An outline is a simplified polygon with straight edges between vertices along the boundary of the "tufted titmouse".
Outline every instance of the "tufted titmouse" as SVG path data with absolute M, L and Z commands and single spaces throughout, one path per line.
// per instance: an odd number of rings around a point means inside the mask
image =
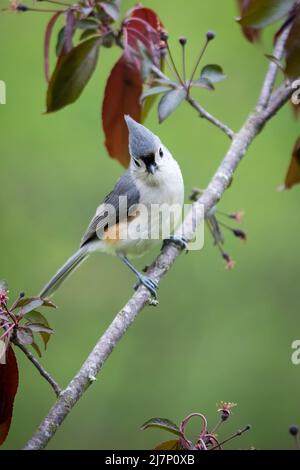
M 161 240 L 164 229 L 173 231 L 181 215 L 175 210 L 171 217 L 162 212 L 161 208 L 176 206 L 182 209 L 184 194 L 184 186 L 180 167 L 166 147 L 161 143 L 160 139 L 144 126 L 138 123 L 129 116 L 125 116 L 129 132 L 129 150 L 131 158 L 129 168 L 118 180 L 112 192 L 108 194 L 92 219 L 82 239 L 80 247 L 76 253 L 61 267 L 39 294 L 42 298 L 51 296 L 59 286 L 89 254 L 95 251 L 101 251 L 116 254 L 137 276 L 139 284 L 143 284 L 150 292 L 155 298 L 157 285 L 155 280 L 141 273 L 132 265 L 127 256 L 140 256 Z M 162 237 L 182 243 L 168 233 Z

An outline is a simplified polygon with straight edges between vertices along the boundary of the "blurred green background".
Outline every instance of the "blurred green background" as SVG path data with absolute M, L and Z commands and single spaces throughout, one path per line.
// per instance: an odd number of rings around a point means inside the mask
M 156 430 L 140 431 L 140 424 L 154 416 L 168 417 L 176 422 L 192 411 L 205 412 L 212 427 L 217 419 L 216 403 L 222 400 L 237 402 L 233 417 L 220 434 L 225 436 L 247 423 L 253 424 L 252 431 L 231 445 L 236 448 L 294 448 L 288 432 L 289 423 L 300 422 L 300 368 L 291 364 L 291 342 L 300 337 L 299 294 L 299 187 L 283 193 L 276 192 L 276 187 L 283 181 L 294 142 L 299 133 L 299 123 L 293 121 L 290 107 L 286 106 L 255 142 L 237 172 L 232 186 L 220 203 L 220 209 L 232 212 L 241 208 L 246 211 L 245 225 L 250 240 L 244 244 L 227 233 L 226 248 L 237 262 L 236 270 L 228 273 L 207 232 L 204 250 L 181 257 L 160 286 L 158 308 L 145 309 L 112 354 L 94 384 L 75 408 L 49 445 L 49 449 L 122 449 L 151 448 L 169 435 Z M 123 170 L 118 163 L 108 158 L 103 142 L 104 138 L 100 123 L 100 107 L 105 81 L 114 62 L 120 54 L 119 50 L 102 50 L 97 70 L 78 102 L 54 115 L 44 115 L 46 87 L 43 74 L 43 36 L 48 14 L 30 14 L 0 13 L 0 78 L 7 84 L 7 105 L 0 105 L 1 199 L 1 277 L 9 281 L 11 298 L 22 290 L 35 295 L 54 272 L 76 248 L 95 208 Z M 268 29 L 260 46 L 252 46 L 243 38 L 234 18 L 237 14 L 234 1 L 176 0 L 145 0 L 144 4 L 155 9 L 168 29 L 174 57 L 179 63 L 180 51 L 177 40 L 180 35 L 188 36 L 188 62 L 191 67 L 208 30 L 214 30 L 218 36 L 210 46 L 203 63 L 220 63 L 229 77 L 213 94 L 204 90 L 194 92 L 201 103 L 235 129 L 239 128 L 255 103 L 268 62 L 263 54 L 271 51 L 272 30 Z M 134 277 L 116 258 L 98 254 L 88 260 L 61 289 L 54 298 L 60 309 L 46 313 L 56 333 L 41 361 L 62 385 L 66 385 L 78 369 L 93 346 L 131 294 Z M 207 122 L 199 119 L 193 109 L 185 104 L 160 127 L 154 109 L 146 124 L 160 136 L 179 161 L 183 172 L 187 195 L 193 186 L 205 187 L 229 146 L 226 137 Z M 52 392 L 29 362 L 17 351 L 20 369 L 20 382 L 10 434 L 3 449 L 20 448 L 32 434 L 54 401 Z M 139 262 L 141 267 L 155 256 L 154 252 Z M 133 6 L 133 1 L 123 0 L 123 11 Z M 6 6 L 6 0 L 0 0 L 0 7 Z

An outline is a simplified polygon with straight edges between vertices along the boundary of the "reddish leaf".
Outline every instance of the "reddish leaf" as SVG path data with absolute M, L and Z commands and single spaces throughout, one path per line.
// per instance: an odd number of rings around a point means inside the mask
M 16 358 L 14 352 L 10 346 L 9 346 L 6 352 L 6 364 L 0 364 L 0 445 L 4 442 L 8 434 L 11 422 L 13 410 L 14 400 L 18 387 L 18 368 Z
M 244 26 L 248 26 L 256 28 L 263 28 L 275 22 L 279 19 L 287 15 L 292 9 L 295 4 L 295 0 L 250 0 L 241 17 L 238 21 Z
M 112 70 L 106 85 L 104 99 L 102 109 L 102 116 L 103 126 L 106 138 L 105 143 L 110 156 L 116 159 L 124 166 L 128 166 L 129 161 L 128 140 L 128 132 L 126 124 L 124 120 L 124 115 L 127 114 L 137 121 L 140 121 L 141 115 L 141 110 L 140 97 L 142 93 L 142 82 L 139 70 L 136 65 L 128 61 L 125 53 L 115 65 Z
M 125 50 L 130 53 L 132 49 L 139 54 L 139 46 L 138 42 L 142 42 L 150 54 L 153 61 L 156 66 L 160 67 L 160 56 L 161 58 L 160 50 L 163 45 L 161 43 L 161 33 L 164 29 L 160 20 L 156 13 L 151 9 L 139 6 L 136 6 L 131 12 L 130 18 L 126 20 L 123 25 L 124 33 L 124 40 Z M 141 62 L 141 58 L 140 56 L 139 62 Z
M 289 189 L 296 184 L 300 183 L 300 138 L 297 139 L 292 155 L 292 157 L 288 171 L 285 180 L 285 189 Z
M 131 10 L 130 15 L 123 23 L 123 32 L 124 54 L 114 66 L 107 82 L 102 109 L 102 118 L 105 135 L 105 144 L 111 157 L 117 159 L 122 165 L 127 166 L 129 162 L 128 139 L 128 131 L 124 119 L 124 114 L 128 114 L 137 121 L 141 122 L 142 107 L 140 101 L 143 85 L 141 73 L 143 59 L 140 48 L 141 44 L 145 47 L 151 59 L 158 67 L 160 66 L 161 46 L 160 34 L 163 28 L 162 24 L 155 12 L 148 8 L 137 6 Z
M 242 31 L 247 40 L 253 43 L 259 40 L 260 38 L 261 32 L 259 29 L 247 26 L 241 26 Z M 243 17 L 245 12 L 250 6 L 251 2 L 253 3 L 253 0 L 237 0 L 238 2 L 240 12 L 240 16 Z
M 47 25 L 44 40 L 44 68 L 45 76 L 48 83 L 49 81 L 49 51 L 50 43 L 52 32 L 56 22 L 61 14 L 62 14 L 62 10 L 53 15 Z

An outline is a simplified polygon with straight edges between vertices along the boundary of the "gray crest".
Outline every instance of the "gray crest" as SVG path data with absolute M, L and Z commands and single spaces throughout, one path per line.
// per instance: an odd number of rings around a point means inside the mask
M 125 115 L 125 120 L 128 127 L 129 133 L 129 149 L 130 153 L 133 158 L 138 159 L 143 156 L 146 156 L 157 152 L 158 148 L 160 144 L 160 139 L 148 129 L 134 120 L 129 115 Z

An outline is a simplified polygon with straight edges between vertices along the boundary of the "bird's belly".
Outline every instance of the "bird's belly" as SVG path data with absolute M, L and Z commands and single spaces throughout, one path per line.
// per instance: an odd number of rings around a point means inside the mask
M 143 206 L 137 206 L 135 214 L 126 221 L 120 223 L 106 231 L 102 240 L 98 242 L 94 249 L 113 254 L 121 252 L 126 255 L 133 256 L 140 256 L 157 244 L 161 244 L 163 239 L 167 238 L 172 234 L 181 214 L 180 204 L 174 213 L 169 210 L 170 206 L 166 204 L 156 204 L 150 205 L 148 204 Z

